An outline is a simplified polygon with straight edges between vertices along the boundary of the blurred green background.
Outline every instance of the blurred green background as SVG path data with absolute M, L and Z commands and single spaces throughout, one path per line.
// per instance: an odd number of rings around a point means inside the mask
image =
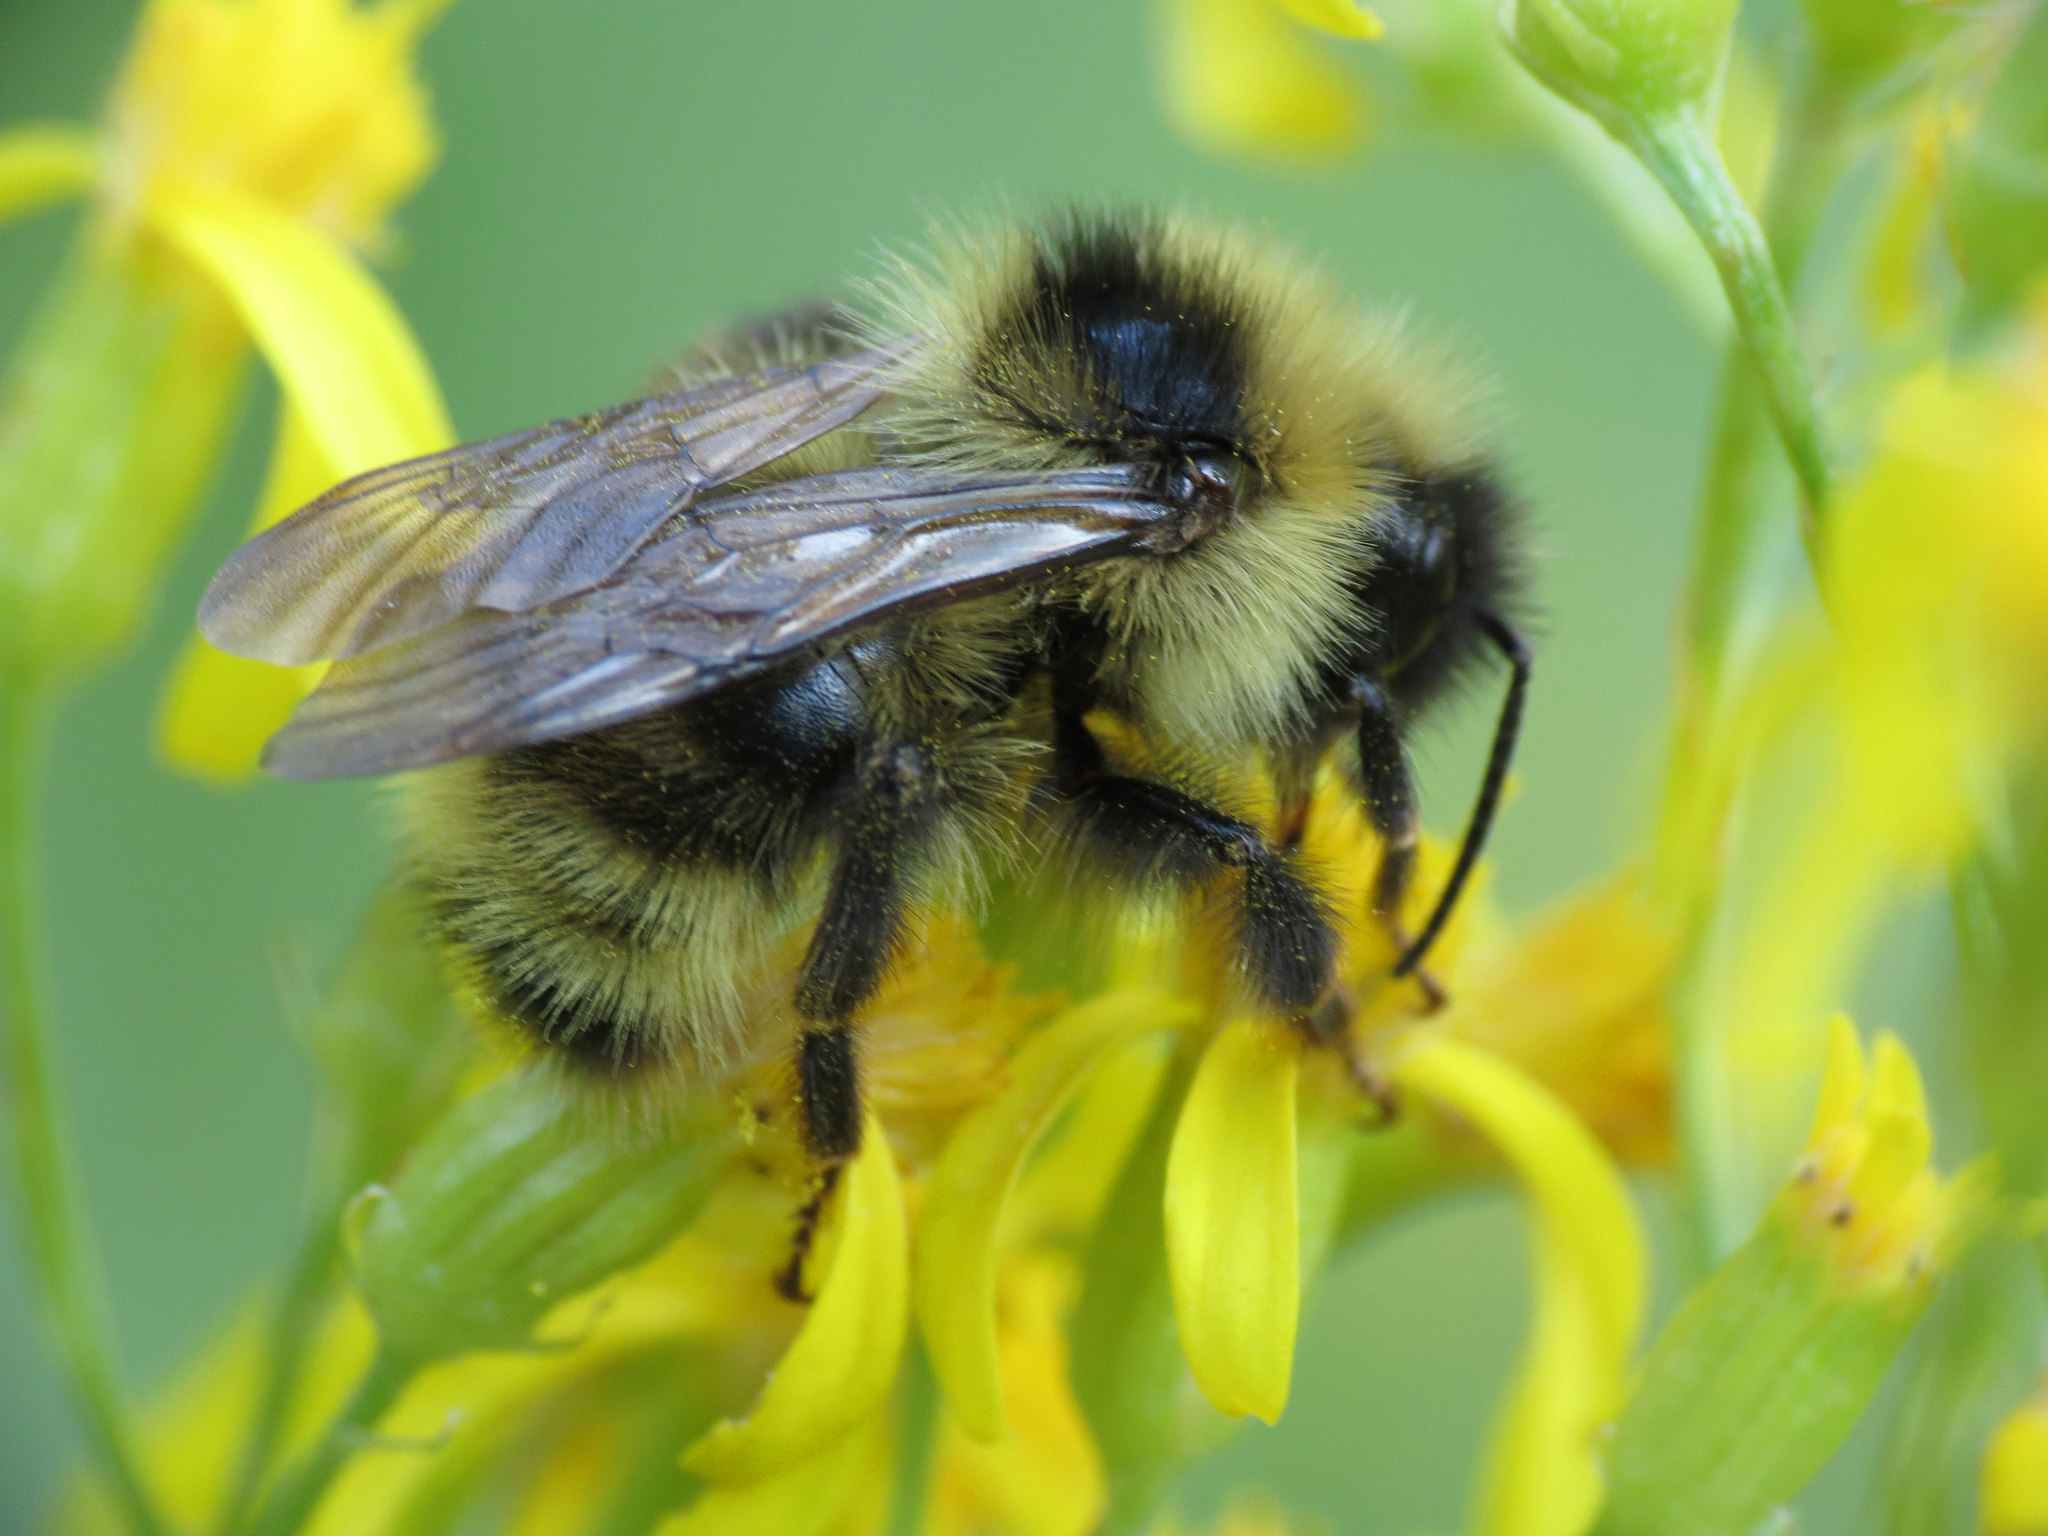
M 1541 646 L 1518 794 L 1496 843 L 1496 890 L 1515 908 L 1537 903 L 1611 864 L 1643 815 L 1711 373 L 1707 349 L 1566 176 L 1546 163 L 1386 133 L 1369 156 L 1325 174 L 1254 171 L 1220 164 L 1174 138 L 1154 102 L 1152 14 L 1142 0 L 706 4 L 461 0 L 427 44 L 424 63 L 447 142 L 445 162 L 398 221 L 404 237 L 385 274 L 438 370 L 463 435 L 482 436 L 625 397 L 704 325 L 766 309 L 864 271 L 878 247 L 915 239 L 934 212 L 1087 198 L 1190 203 L 1267 227 L 1373 299 L 1410 305 L 1426 328 L 1460 337 L 1498 372 L 1503 436 L 1540 533 Z M 237 541 L 267 444 L 269 397 L 256 390 L 234 454 L 144 647 L 80 698 L 64 721 L 48 837 L 63 1061 L 133 1383 L 160 1383 L 282 1253 L 300 1172 L 309 1075 L 275 1005 L 270 956 L 280 938 L 330 946 L 370 890 L 386 856 L 371 785 L 266 786 L 224 795 L 172 778 L 151 764 L 146 739 L 157 687 L 210 570 Z M 1239 1483 L 1262 1483 L 1341 1533 L 1448 1531 L 1461 1524 L 1473 1458 L 1519 1338 L 1524 1287 L 1513 1205 L 1491 1197 L 1429 1212 L 1345 1259 L 1325 1280 L 1305 1337 L 1294 1404 L 1280 1428 L 1243 1433 L 1196 1475 L 1197 1508 Z M 0 121 L 94 115 L 132 20 L 133 0 L 0 0 Z M 0 1532 L 27 1531 L 57 1486 L 72 1434 L 0 1225 Z M 1471 793 L 1491 688 L 1421 744 L 1428 806 L 1437 827 L 1455 826 Z M 11 341 L 70 235 L 70 214 L 0 231 L 0 343 Z

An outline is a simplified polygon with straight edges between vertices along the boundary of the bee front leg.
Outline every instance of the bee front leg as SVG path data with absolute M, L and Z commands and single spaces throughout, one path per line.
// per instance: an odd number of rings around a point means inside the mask
M 1240 966 L 1247 983 L 1274 1012 L 1302 1016 L 1327 992 L 1334 968 L 1336 939 L 1321 897 L 1254 827 L 1167 784 L 1108 772 L 1099 744 L 1079 716 L 1062 716 L 1056 726 L 1054 790 L 1071 836 L 1130 885 L 1165 884 L 1191 890 L 1230 869 L 1241 871 Z
M 879 987 L 900 943 L 907 909 L 909 868 L 921 857 L 943 803 L 938 776 L 929 754 L 913 743 L 882 743 L 870 749 L 862 762 L 851 828 L 836 865 L 827 898 L 799 973 L 794 1000 L 803 1025 L 798 1041 L 797 1072 L 808 1143 L 820 1158 L 839 1161 L 857 1152 L 861 1142 L 862 1106 L 854 1017 Z

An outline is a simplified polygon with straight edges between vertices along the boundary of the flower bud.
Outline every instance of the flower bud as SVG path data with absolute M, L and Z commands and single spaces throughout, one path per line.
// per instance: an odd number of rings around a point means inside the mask
M 1736 8 L 1735 0 L 1515 0 L 1504 14 L 1509 40 L 1531 70 L 1552 89 L 1613 128 L 1618 121 L 1638 123 L 1707 105 L 1717 87 Z
M 556 1303 L 649 1256 L 696 1215 L 732 1154 L 736 1138 L 706 1103 L 659 1130 L 623 1124 L 603 1108 L 574 1101 L 557 1080 L 541 1072 L 513 1071 L 452 1108 L 418 1147 L 392 1185 L 367 1192 L 354 1213 L 357 1282 L 389 1355 L 415 1364 L 469 1350 L 518 1347 Z
M 229 309 L 199 278 L 132 244 L 86 237 L 70 256 L 0 384 L 0 522 L 0 668 L 9 679 L 27 680 L 83 670 L 128 639 L 142 620 L 158 580 L 231 425 L 248 349 Z
M 1930 1134 L 1918 1071 L 1896 1039 L 1880 1037 L 1873 1071 L 1847 1022 L 1838 1021 L 1808 1150 L 1749 1240 L 1687 1298 L 1658 1338 L 1619 1425 L 1609 1460 L 1610 1497 L 1597 1530 L 1601 1536 L 1659 1536 L 1752 1529 L 1819 1471 L 1854 1425 L 1928 1301 L 1978 1193 L 1974 1178 L 1942 1182 L 1929 1166 Z

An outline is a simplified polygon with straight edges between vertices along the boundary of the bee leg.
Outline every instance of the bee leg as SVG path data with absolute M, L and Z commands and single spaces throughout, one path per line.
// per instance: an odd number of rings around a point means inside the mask
M 1401 921 L 1401 909 L 1413 876 L 1420 834 L 1419 805 L 1397 708 L 1378 679 L 1362 675 L 1354 679 L 1351 694 L 1360 707 L 1358 742 L 1361 783 L 1367 816 L 1381 840 L 1382 851 L 1371 894 L 1372 913 L 1386 931 L 1401 959 L 1394 974 L 1414 973 L 1430 1013 L 1442 1009 L 1447 999 L 1439 981 L 1418 966 L 1424 946 L 1412 942 Z
M 851 829 L 832 876 L 829 893 L 800 970 L 794 999 L 804 1024 L 799 1038 L 797 1070 L 808 1143 L 819 1157 L 835 1161 L 851 1156 L 860 1147 L 862 1116 L 858 1061 L 853 1018 L 880 985 L 901 939 L 908 898 L 907 871 L 922 853 L 942 802 L 938 777 L 928 754 L 912 743 L 883 743 L 869 750 L 862 764 Z
M 1510 681 L 1498 716 L 1478 797 L 1467 821 L 1453 869 L 1421 932 L 1407 948 L 1393 971 L 1397 977 L 1420 973 L 1417 968 L 1448 920 L 1485 844 L 1498 808 L 1518 740 L 1532 669 L 1532 655 L 1526 642 L 1513 626 L 1492 613 L 1480 612 L 1474 616 L 1477 626 L 1511 667 Z M 1361 759 L 1365 759 L 1366 725 L 1361 725 Z
M 1337 943 L 1321 898 L 1254 827 L 1171 786 L 1144 779 L 1107 772 L 1099 744 L 1079 716 L 1062 716 L 1056 725 L 1054 790 L 1076 838 L 1133 884 L 1161 883 L 1193 889 L 1228 868 L 1242 871 L 1241 966 L 1248 982 L 1276 1012 L 1301 1015 L 1325 993 L 1333 971 Z
M 1351 1030 L 1358 1000 L 1350 987 L 1340 978 L 1295 1022 L 1312 1043 L 1335 1053 L 1352 1085 L 1372 1108 L 1367 1127 L 1378 1130 L 1392 1124 L 1399 1118 L 1400 1104 L 1395 1088 Z
M 837 1186 L 841 1165 L 832 1162 L 823 1169 L 812 1193 L 798 1212 L 788 1260 L 775 1277 L 775 1289 L 784 1299 L 798 1303 L 808 1303 L 812 1298 L 804 1287 L 804 1269 L 814 1245 L 825 1205 Z

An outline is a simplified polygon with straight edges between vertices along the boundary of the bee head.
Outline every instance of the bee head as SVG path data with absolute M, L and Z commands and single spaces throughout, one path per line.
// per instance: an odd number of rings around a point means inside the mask
M 1248 233 L 1171 214 L 1074 212 L 1037 224 L 995 223 L 943 237 L 930 268 L 900 268 L 874 334 L 928 337 L 903 385 L 892 426 L 921 454 L 971 470 L 1137 465 L 1175 512 L 1140 559 L 1106 561 L 1075 574 L 1080 597 L 1120 648 L 1158 676 L 1158 686 L 1132 676 L 1132 705 L 1175 740 L 1243 744 L 1272 740 L 1313 711 L 1318 681 L 1353 655 L 1376 617 L 1359 603 L 1403 488 L 1417 471 L 1479 458 L 1483 446 L 1465 424 L 1475 390 L 1468 375 L 1407 338 L 1401 324 L 1361 313 L 1315 270 Z

